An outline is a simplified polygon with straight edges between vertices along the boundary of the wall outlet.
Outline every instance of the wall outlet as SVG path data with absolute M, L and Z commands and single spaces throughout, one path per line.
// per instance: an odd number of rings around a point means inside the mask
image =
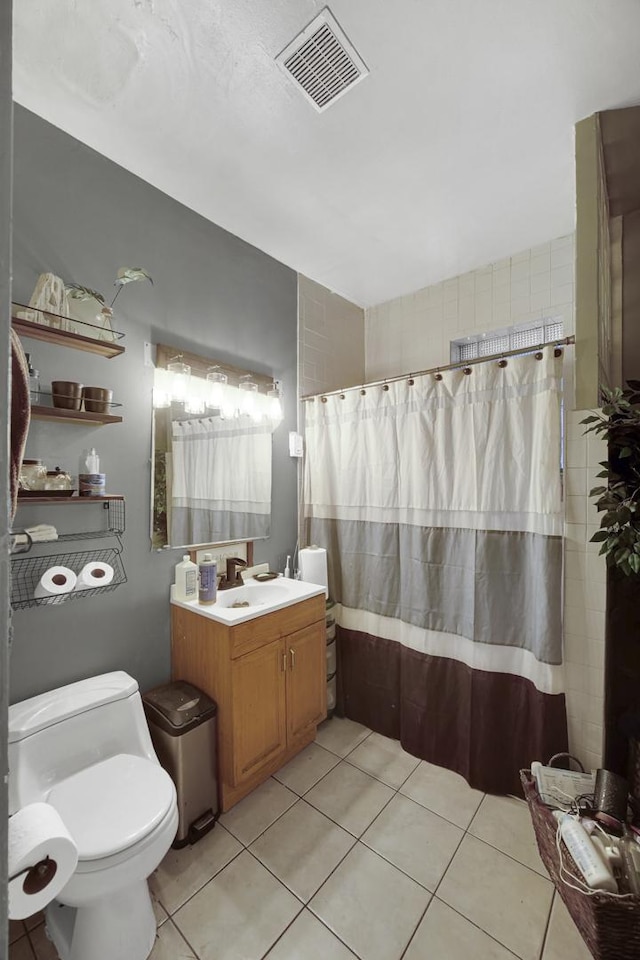
M 291 431 L 289 434 L 289 453 L 291 457 L 300 458 L 303 456 L 303 438 L 301 434 Z

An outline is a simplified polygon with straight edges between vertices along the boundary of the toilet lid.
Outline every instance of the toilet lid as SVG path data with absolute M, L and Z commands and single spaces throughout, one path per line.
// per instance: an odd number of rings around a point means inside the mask
M 142 757 L 122 754 L 114 756 L 85 769 L 58 783 L 51 791 L 47 800 L 59 813 L 77 846 L 79 860 L 91 860 L 110 856 L 129 847 L 148 834 L 167 815 L 175 796 L 174 786 L 169 776 L 158 763 Z

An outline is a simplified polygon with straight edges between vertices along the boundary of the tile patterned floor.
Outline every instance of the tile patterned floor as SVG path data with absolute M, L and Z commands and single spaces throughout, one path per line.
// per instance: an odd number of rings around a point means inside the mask
M 526 804 L 515 799 L 489 796 L 470 789 L 461 777 L 408 756 L 398 744 L 348 720 L 334 718 L 319 729 L 317 741 L 223 817 L 213 831 L 194 847 L 170 852 L 150 880 L 158 921 L 158 937 L 150 960 L 426 960 L 589 960 L 590 956 L 539 861 Z M 58 960 L 39 916 L 11 925 L 10 960 Z

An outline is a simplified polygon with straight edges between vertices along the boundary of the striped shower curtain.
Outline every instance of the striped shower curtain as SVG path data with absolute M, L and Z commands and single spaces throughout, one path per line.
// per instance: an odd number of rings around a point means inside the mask
M 337 605 L 341 702 L 345 715 L 395 739 L 414 755 L 461 773 L 474 788 L 497 793 L 520 793 L 518 770 L 567 747 L 562 658 L 562 541 L 560 412 L 562 361 L 551 346 L 539 354 L 477 364 L 467 376 L 460 369 L 352 391 L 306 402 L 305 518 L 308 541 L 328 548 L 331 594 Z
M 270 535 L 272 463 L 272 425 L 267 423 L 256 424 L 235 419 L 209 417 L 172 422 L 170 517 L 170 542 L 173 546 L 262 538 Z

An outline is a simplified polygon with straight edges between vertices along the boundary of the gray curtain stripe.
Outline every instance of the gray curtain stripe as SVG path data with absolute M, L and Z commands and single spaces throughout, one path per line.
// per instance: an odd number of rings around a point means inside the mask
M 170 541 L 173 546 L 206 543 L 217 543 L 226 541 L 259 539 L 270 535 L 270 514 L 244 513 L 187 507 L 173 507 L 171 515 L 171 528 Z
M 311 518 L 307 522 L 308 541 L 325 546 L 329 552 L 330 597 L 348 607 L 365 610 L 430 630 L 459 635 L 479 643 L 510 646 L 529 650 L 539 662 L 555 665 L 562 664 L 562 538 L 522 532 L 484 531 Z

